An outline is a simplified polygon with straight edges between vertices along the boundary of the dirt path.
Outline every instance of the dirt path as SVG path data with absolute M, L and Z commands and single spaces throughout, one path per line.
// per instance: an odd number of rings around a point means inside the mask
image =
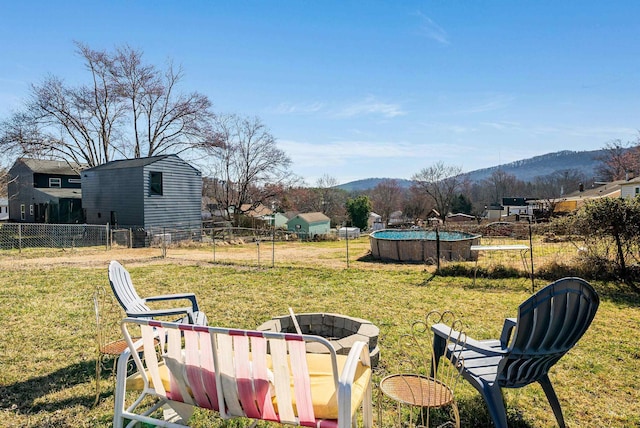
M 126 265 L 157 264 L 178 263 L 182 264 L 219 263 L 230 263 L 254 266 L 271 266 L 273 256 L 276 263 L 294 263 L 298 265 L 323 266 L 335 268 L 346 267 L 346 251 L 342 248 L 325 248 L 297 243 L 275 246 L 275 256 L 270 245 L 266 244 L 259 248 L 255 244 L 250 244 L 219 248 L 215 255 L 212 248 L 168 248 L 166 257 L 162 258 L 162 250 L 158 248 L 142 248 L 132 249 L 113 248 L 109 250 L 93 249 L 58 249 L 47 252 L 33 253 L 26 251 L 20 254 L 0 255 L 0 269 L 8 269 L 15 270 L 46 267 L 70 266 L 94 268 L 107 266 L 110 260 L 117 260 Z M 358 263 L 357 259 L 365 255 L 369 249 L 360 244 L 354 246 L 350 253 L 350 263 Z

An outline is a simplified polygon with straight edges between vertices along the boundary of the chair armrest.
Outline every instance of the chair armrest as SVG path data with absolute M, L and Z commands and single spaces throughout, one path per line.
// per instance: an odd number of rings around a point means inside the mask
M 180 308 L 176 308 L 162 309 L 152 310 L 141 312 L 126 312 L 127 316 L 135 318 L 152 318 L 160 316 L 186 315 L 188 315 L 191 319 L 193 315 L 192 309 L 188 307 L 182 307 Z
M 352 387 L 358 366 L 360 362 L 366 366 L 370 367 L 370 356 L 367 342 L 361 341 L 356 341 L 353 345 L 347 357 L 344 368 L 340 374 L 338 389 L 338 398 L 339 420 L 350 421 L 352 420 L 351 398 L 352 394 Z
M 195 312 L 199 311 L 199 310 L 195 294 L 193 293 L 179 293 L 177 294 L 172 294 L 155 296 L 147 297 L 143 299 L 146 302 L 159 301 L 178 300 L 185 299 L 190 301 L 192 306 L 192 311 Z
M 457 350 L 473 350 L 487 356 L 501 356 L 506 354 L 506 350 L 499 350 L 488 346 L 484 343 L 474 339 L 461 332 L 454 330 L 449 326 L 445 324 L 440 323 L 432 326 L 432 330 L 434 333 L 434 351 L 438 359 L 444 352 L 444 347 L 448 343 L 458 345 Z M 441 350 L 438 355 L 439 349 L 436 349 L 436 341 Z
M 504 349 L 507 347 L 510 340 L 512 331 L 517 324 L 517 318 L 507 318 L 504 322 L 503 329 L 500 338 L 501 345 Z

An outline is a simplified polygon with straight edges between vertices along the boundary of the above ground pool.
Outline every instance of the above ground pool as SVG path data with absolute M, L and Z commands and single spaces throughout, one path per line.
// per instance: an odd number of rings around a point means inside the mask
M 435 262 L 437 258 L 438 242 L 439 237 L 440 258 L 445 260 L 460 261 L 473 261 L 477 256 L 477 252 L 471 252 L 470 247 L 479 244 L 481 236 L 459 231 L 444 231 L 414 230 L 401 230 L 386 229 L 373 232 L 370 236 L 371 252 L 373 257 L 378 259 L 405 262 Z

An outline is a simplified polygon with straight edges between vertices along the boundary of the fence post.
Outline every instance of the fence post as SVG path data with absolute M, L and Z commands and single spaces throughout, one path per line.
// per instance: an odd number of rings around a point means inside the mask
M 110 225 L 108 222 L 105 226 L 105 250 L 107 251 L 110 249 L 111 245 L 111 238 L 112 240 L 111 233 Z
M 531 265 L 531 275 L 532 289 L 532 293 L 536 292 L 535 291 L 534 267 L 533 247 L 532 240 L 532 231 L 531 220 L 529 217 L 529 249 Z
M 347 225 L 347 223 L 345 220 L 344 225 L 345 231 L 346 251 L 346 260 L 347 268 L 351 267 L 350 266 L 349 255 L 349 237 Z M 339 227 L 338 230 L 338 236 L 339 238 L 340 231 Z
M 163 227 L 162 232 L 162 257 L 165 258 L 166 258 L 167 249 L 166 244 L 167 237 L 166 236 L 166 227 Z
M 213 261 L 215 264 L 216 260 L 216 249 L 215 234 L 215 230 L 213 227 L 211 233 L 213 245 Z
M 440 256 L 441 258 L 440 249 L 440 240 L 439 229 L 437 225 L 435 229 L 436 237 L 436 244 L 437 272 L 440 272 Z
M 257 262 L 259 268 L 260 266 L 260 240 L 258 239 L 256 240 L 257 250 Z

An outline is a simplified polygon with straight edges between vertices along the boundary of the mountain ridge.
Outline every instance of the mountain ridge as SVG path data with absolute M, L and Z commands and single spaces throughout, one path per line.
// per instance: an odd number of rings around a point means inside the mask
M 527 182 L 532 181 L 537 177 L 546 176 L 558 171 L 569 170 L 578 170 L 588 177 L 597 177 L 597 167 L 601 164 L 601 159 L 606 153 L 606 149 L 587 151 L 574 151 L 566 150 L 544 154 L 492 167 L 484 168 L 464 173 L 472 182 L 478 182 L 490 177 L 492 173 L 499 170 L 515 176 L 519 180 Z M 353 181 L 336 186 L 338 188 L 349 191 L 363 191 L 372 189 L 382 181 L 391 179 L 396 180 L 401 187 L 406 188 L 411 186 L 413 180 L 388 178 L 369 178 Z

